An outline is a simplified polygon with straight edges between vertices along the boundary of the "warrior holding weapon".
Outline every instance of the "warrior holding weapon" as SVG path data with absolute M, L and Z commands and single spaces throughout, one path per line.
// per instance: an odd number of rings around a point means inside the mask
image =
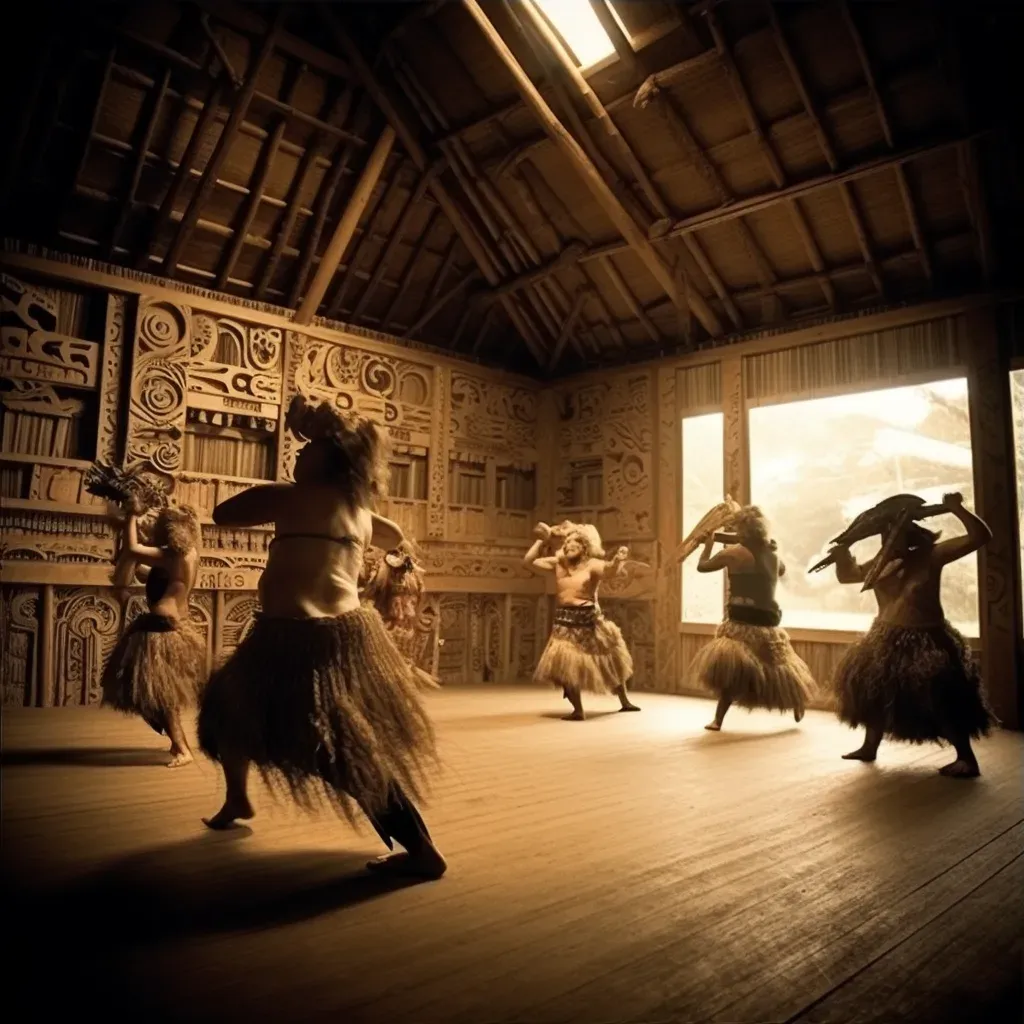
M 857 517 L 845 532 L 834 539 L 828 556 L 808 571 L 814 572 L 834 563 L 839 583 L 858 583 L 874 592 L 879 611 L 869 631 L 847 650 L 836 670 L 833 682 L 838 717 L 849 725 L 866 729 L 863 745 L 843 758 L 874 762 L 882 737 L 913 742 L 948 741 L 956 751 L 956 760 L 939 770 L 945 776 L 965 778 L 981 774 L 970 740 L 986 735 L 995 720 L 982 691 L 979 669 L 963 636 L 945 618 L 940 595 L 942 568 L 979 550 L 992 536 L 987 524 L 964 507 L 961 494 L 946 494 L 941 505 L 928 506 L 916 495 L 896 495 Z M 939 542 L 939 534 L 919 525 L 918 520 L 948 512 L 960 519 L 966 535 Z M 883 546 L 873 560 L 859 565 L 848 550 L 853 543 L 881 533 Z
M 111 517 L 120 527 L 122 536 L 112 580 L 125 606 L 128 586 L 136 579 L 145 584 L 148 611 L 136 618 L 124 633 L 108 659 L 102 679 L 103 702 L 129 714 L 139 715 L 155 730 L 171 739 L 169 768 L 189 764 L 194 759 L 182 723 L 182 713 L 195 706 L 207 673 L 207 651 L 202 637 L 189 620 L 189 599 L 198 571 L 201 536 L 198 516 L 192 507 L 168 505 L 166 492 L 155 486 L 140 473 L 121 471 L 98 462 L 87 474 L 86 490 L 115 504 L 120 511 Z M 147 544 L 140 542 L 138 517 L 156 511 Z
M 698 572 L 727 571 L 729 596 L 725 617 L 712 640 L 694 657 L 690 669 L 718 699 L 715 718 L 704 728 L 718 732 L 731 705 L 793 712 L 796 722 L 803 719 L 806 704 L 816 689 L 808 665 L 796 654 L 785 631 L 780 628 L 781 611 L 775 599 L 776 583 L 786 570 L 776 553 L 776 543 L 769 538 L 767 522 L 757 506 L 741 507 L 729 497 L 706 515 L 676 551 L 676 560 L 682 562 L 703 540 L 704 548 L 697 565 Z M 718 553 L 713 553 L 716 542 L 725 545 Z
M 566 522 L 555 528 L 540 522 L 534 529 L 536 540 L 524 558 L 524 564 L 534 572 L 551 572 L 555 574 L 557 601 L 552 631 L 534 674 L 534 682 L 560 687 L 573 709 L 563 720 L 584 721 L 581 692 L 613 693 L 619 698 L 622 712 L 641 710 L 628 699 L 626 686 L 633 673 L 633 661 L 619 627 L 605 618 L 600 609 L 597 596 L 600 580 L 626 574 L 629 551 L 621 546 L 610 560 L 605 560 L 600 536 L 594 525 Z M 542 549 L 553 539 L 560 544 L 555 555 L 541 556 Z

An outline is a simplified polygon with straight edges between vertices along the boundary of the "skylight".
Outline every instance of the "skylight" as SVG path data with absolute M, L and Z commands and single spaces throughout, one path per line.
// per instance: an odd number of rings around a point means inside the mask
M 588 0 L 531 0 L 547 18 L 571 50 L 582 69 L 588 68 L 614 54 L 614 46 Z M 609 4 L 609 9 L 622 27 L 613 7 Z

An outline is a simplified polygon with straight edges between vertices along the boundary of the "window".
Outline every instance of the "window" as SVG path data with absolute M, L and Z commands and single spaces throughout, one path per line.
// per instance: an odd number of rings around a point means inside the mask
M 586 69 L 614 54 L 614 46 L 588 0 L 531 0 L 560 36 L 572 53 L 580 67 Z M 628 39 L 628 34 L 612 5 L 607 5 Z
M 450 491 L 450 503 L 458 505 L 473 505 L 482 507 L 485 503 L 486 481 L 486 462 L 463 458 L 465 459 L 451 459 L 449 469 Z
M 867 629 L 878 607 L 872 595 L 852 585 L 838 585 L 831 570 L 809 576 L 806 571 L 827 549 L 829 540 L 841 532 L 854 516 L 894 493 L 915 493 L 930 503 L 939 503 L 946 492 L 959 491 L 973 508 L 973 480 L 967 382 L 961 379 L 755 408 L 748 417 L 752 499 L 767 515 L 788 573 L 780 583 L 778 599 L 784 613 L 783 626 L 856 631 Z M 968 636 L 979 636 L 977 558 L 968 556 L 943 571 L 942 600 L 947 617 Z M 927 520 L 925 525 L 950 537 L 964 532 L 953 516 L 945 515 Z M 854 546 L 853 553 L 861 563 L 878 552 L 878 538 Z
M 1011 397 L 1015 444 L 1015 458 L 1018 506 L 1018 536 L 1020 548 L 1021 572 L 1022 585 L 1024 585 L 1024 369 L 1011 371 L 1010 378 Z
M 389 461 L 388 496 L 396 499 L 419 500 L 426 500 L 428 496 L 427 455 L 424 449 L 414 451 L 408 450 L 394 453 Z
M 531 468 L 522 468 L 514 466 L 500 466 L 496 467 L 496 507 L 500 509 L 527 511 L 533 510 L 536 504 L 535 470 Z
M 594 507 L 603 504 L 603 460 L 599 459 L 576 460 L 570 464 L 570 486 L 568 506 L 574 508 Z
M 711 508 L 724 499 L 724 416 L 721 412 L 683 418 L 682 423 L 682 540 Z M 693 554 L 682 565 L 682 621 L 693 623 L 717 623 L 721 621 L 724 608 L 724 573 L 697 573 L 698 554 Z
M 184 467 L 186 471 L 214 476 L 225 476 L 257 480 L 270 480 L 274 478 L 276 455 L 276 421 L 189 408 L 184 443 Z

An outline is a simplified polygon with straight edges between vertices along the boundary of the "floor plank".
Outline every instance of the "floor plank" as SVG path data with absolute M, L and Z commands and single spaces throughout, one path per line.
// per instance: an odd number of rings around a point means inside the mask
M 706 733 L 707 701 L 644 693 L 641 715 L 618 715 L 596 701 L 591 721 L 561 723 L 557 699 L 536 688 L 466 687 L 430 695 L 446 762 L 425 815 L 452 867 L 440 883 L 390 889 L 359 870 L 378 845 L 368 828 L 357 833 L 328 813 L 305 816 L 259 792 L 253 829 L 214 835 L 197 821 L 220 802 L 219 772 L 206 761 L 174 772 L 161 766 L 160 741 L 140 723 L 98 708 L 7 712 L 3 722 L 4 879 L 18 895 L 22 981 L 46 990 L 55 945 L 67 952 L 66 985 L 44 995 L 73 997 L 76 1012 L 93 1002 L 117 1019 L 274 1021 L 519 1022 L 847 1020 L 892 1000 L 894 1020 L 953 1021 L 986 982 L 993 1012 L 1019 1007 L 1019 900 L 1011 885 L 1024 862 L 1023 735 L 1001 732 L 978 746 L 984 777 L 968 782 L 940 778 L 935 770 L 951 756 L 935 747 L 884 745 L 874 767 L 840 760 L 856 738 L 829 715 L 813 711 L 800 726 L 777 715 L 732 713 L 722 734 Z M 985 918 L 997 906 L 1003 915 L 997 928 Z

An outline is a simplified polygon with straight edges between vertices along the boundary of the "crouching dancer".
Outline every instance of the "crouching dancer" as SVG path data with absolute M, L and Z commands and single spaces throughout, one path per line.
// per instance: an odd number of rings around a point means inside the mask
M 282 784 L 298 804 L 308 808 L 314 796 L 322 793 L 352 822 L 358 805 L 390 850 L 395 840 L 407 851 L 371 862 L 370 870 L 437 879 L 447 868 L 412 800 L 421 795 L 425 766 L 436 759 L 433 731 L 410 666 L 392 643 L 375 608 L 360 603 L 357 585 L 364 549 L 372 543 L 388 551 L 404 542 L 398 526 L 372 512 L 369 504 L 383 488 L 387 463 L 384 440 L 371 421 L 342 414 L 326 403 L 314 407 L 298 396 L 290 406 L 285 426 L 306 444 L 296 457 L 295 483 L 257 486 L 237 495 L 215 508 L 215 523 L 237 527 L 274 523 L 275 533 L 259 588 L 262 609 L 251 631 L 226 664 L 211 676 L 201 707 L 198 733 L 202 750 L 222 764 L 226 785 L 225 805 L 205 824 L 217 830 L 254 815 L 247 791 L 248 768 L 253 762 L 269 784 Z
M 594 526 L 566 523 L 556 531 L 541 522 L 535 529 L 536 540 L 524 559 L 524 565 L 536 572 L 551 572 L 555 574 L 557 601 L 552 631 L 534 674 L 535 682 L 561 687 L 573 710 L 564 720 L 581 721 L 585 719 L 581 694 L 584 690 L 594 693 L 613 693 L 620 699 L 621 711 L 628 712 L 641 710 L 628 699 L 626 686 L 633 673 L 633 662 L 619 627 L 604 617 L 598 604 L 597 593 L 601 580 L 624 572 L 629 550 L 621 547 L 610 561 L 605 561 L 599 534 Z M 541 551 L 553 536 L 561 541 L 561 547 L 554 556 L 541 556 Z

